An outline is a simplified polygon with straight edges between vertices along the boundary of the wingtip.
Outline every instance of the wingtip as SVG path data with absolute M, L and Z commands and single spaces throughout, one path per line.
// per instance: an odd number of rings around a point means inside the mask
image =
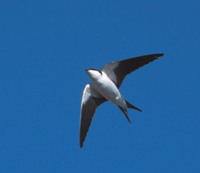
M 150 54 L 144 55 L 144 56 L 148 56 L 158 58 L 165 55 L 163 54 L 165 53 L 153 53 L 155 54 Z M 143 57 L 143 56 L 142 56 L 142 57 Z
M 82 148 L 85 140 L 85 138 L 82 138 L 82 134 L 81 136 L 82 133 L 80 131 L 79 143 L 79 147 Z
M 83 143 L 80 143 L 80 149 L 83 148 Z
M 164 53 L 159 53 L 161 54 L 156 54 L 156 57 L 159 57 L 164 56 Z

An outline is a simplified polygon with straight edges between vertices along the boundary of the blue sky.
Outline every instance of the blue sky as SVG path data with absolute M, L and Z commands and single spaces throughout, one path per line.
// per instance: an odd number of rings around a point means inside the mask
M 24 1 L 14 1 L 9 0 L 0 2 L 0 139 L 0 173 L 39 173 L 70 172 L 75 173 L 80 172 L 85 173 L 92 172 L 165 173 L 185 172 L 200 173 L 200 118 L 199 103 L 200 45 L 199 25 L 200 13 L 199 9 L 200 3 L 196 0 L 170 0 L 166 1 L 156 0 L 151 1 L 145 0 L 126 1 L 112 0 L 83 1 L 79 0 L 72 1 L 64 0 Z M 128 111 L 132 124 L 130 125 L 120 110 L 114 105 L 108 102 L 99 107 L 95 115 L 83 148 L 79 149 L 79 129 L 80 107 L 82 92 L 86 84 L 90 82 L 89 78 L 85 72 L 86 68 L 95 68 L 100 69 L 107 63 L 118 60 L 152 53 L 165 53 L 165 56 L 127 76 L 120 90 L 124 97 L 133 104 L 142 109 L 142 113 L 132 110 Z

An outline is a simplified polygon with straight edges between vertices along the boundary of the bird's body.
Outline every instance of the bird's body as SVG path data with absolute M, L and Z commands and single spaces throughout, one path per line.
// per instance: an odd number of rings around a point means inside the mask
M 119 91 L 119 90 L 114 83 L 110 79 L 106 74 L 105 72 L 101 72 L 91 69 L 92 70 L 87 70 L 87 72 L 93 83 L 93 85 L 97 92 L 99 92 L 101 95 L 102 96 L 109 101 L 110 101 L 118 106 L 119 106 L 125 109 L 127 108 L 127 106 L 124 99 Z M 97 76 L 93 75 L 93 73 L 98 73 L 101 75 Z
M 163 54 L 152 54 L 150 55 L 146 55 L 114 62 L 108 64 L 103 67 L 102 71 L 100 71 L 95 69 L 91 69 L 85 70 L 92 81 L 92 83 L 86 85 L 83 93 L 81 105 L 81 109 L 80 130 L 80 147 L 82 147 L 89 128 L 93 117 L 97 107 L 106 101 L 109 101 L 117 105 L 124 114 L 128 121 L 131 123 L 127 113 L 127 108 L 132 108 L 141 111 L 140 109 L 134 106 L 124 99 L 119 90 L 123 80 L 126 76 L 126 75 L 143 66 L 149 63 L 159 58 L 157 57 L 163 56 Z

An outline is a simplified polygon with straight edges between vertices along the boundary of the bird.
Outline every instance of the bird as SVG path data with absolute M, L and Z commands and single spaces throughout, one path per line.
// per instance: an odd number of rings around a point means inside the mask
M 109 101 L 118 106 L 125 116 L 129 123 L 131 123 L 127 112 L 127 108 L 131 108 L 136 110 L 142 112 L 142 110 L 133 105 L 126 100 L 124 98 L 120 92 L 119 89 L 125 77 L 132 72 L 141 67 L 155 60 L 164 55 L 162 52 L 158 54 L 150 54 L 117 61 L 107 64 L 103 67 L 101 71 L 96 69 L 91 68 L 86 70 L 87 73 L 92 82 L 86 85 L 83 92 L 81 104 L 80 128 L 79 138 L 80 148 L 82 148 L 88 131 L 94 115 L 98 107 L 105 102 Z

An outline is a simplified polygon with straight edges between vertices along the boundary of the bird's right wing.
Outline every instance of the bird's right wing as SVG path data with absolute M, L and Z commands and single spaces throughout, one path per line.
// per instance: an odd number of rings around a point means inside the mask
M 93 117 L 97 107 L 101 104 L 105 102 L 106 100 L 105 98 L 101 97 L 95 97 L 93 89 L 93 87 L 91 87 L 91 84 L 87 84 L 84 89 L 82 99 L 81 106 L 81 110 L 80 127 L 80 147 L 82 147 L 87 134 L 89 128 Z

